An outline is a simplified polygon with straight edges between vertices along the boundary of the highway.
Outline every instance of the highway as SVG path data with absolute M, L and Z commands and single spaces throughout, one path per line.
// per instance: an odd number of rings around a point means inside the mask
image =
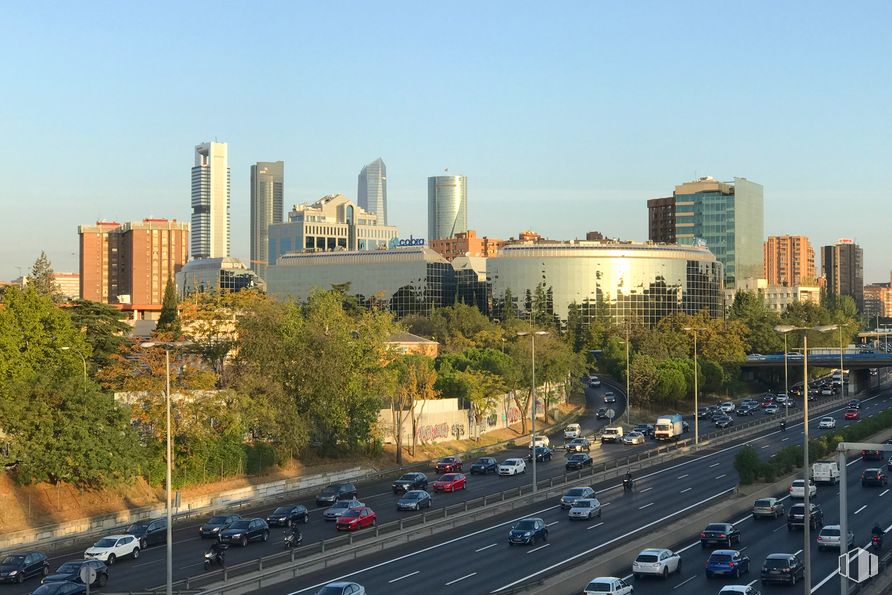
M 264 593 L 288 594 L 309 593 L 331 580 L 348 579 L 362 584 L 372 593 L 487 593 L 566 568 L 575 561 L 587 561 L 616 545 L 649 532 L 654 534 L 653 547 L 683 547 L 694 543 L 695 534 L 684 544 L 660 543 L 660 528 L 692 511 L 717 502 L 734 490 L 737 480 L 732 461 L 742 442 L 682 458 L 661 468 L 655 468 L 638 477 L 636 493 L 624 494 L 616 481 L 595 487 L 604 506 L 602 520 L 571 523 L 557 504 L 540 504 L 476 525 L 469 525 L 375 555 L 265 589 Z M 801 548 L 801 532 L 788 533 L 782 522 L 762 521 L 756 524 L 747 518 L 714 520 L 740 521 L 747 553 L 752 556 L 755 570 L 746 582 L 754 580 L 766 553 L 787 550 L 794 553 Z M 665 582 L 643 580 L 637 582 L 636 593 L 717 592 L 725 581 L 714 579 L 707 584 L 702 572 L 705 556 L 698 545 L 684 549 L 684 573 Z M 852 530 L 860 544 L 876 519 L 887 525 L 892 521 L 892 508 L 881 508 L 884 498 L 892 498 L 881 490 L 861 489 L 855 478 L 850 497 L 851 511 L 867 506 L 852 517 Z M 512 522 L 525 516 L 540 516 L 549 524 L 549 541 L 532 547 L 509 547 L 505 538 Z M 802 426 L 792 424 L 786 433 L 775 431 L 745 441 L 767 455 L 802 439 Z M 833 570 L 836 557 L 813 549 L 813 576 L 816 584 Z M 838 519 L 833 507 L 836 489 L 820 487 L 817 502 L 824 505 L 828 525 Z M 892 405 L 891 390 L 865 401 L 863 413 L 866 417 Z M 843 421 L 841 409 L 833 413 L 840 427 L 854 422 Z M 781 587 L 766 587 L 762 593 L 780 592 Z M 849 470 L 860 471 L 861 463 L 855 460 Z M 814 422 L 813 435 L 821 434 Z M 833 581 L 829 581 L 821 588 L 830 589 Z

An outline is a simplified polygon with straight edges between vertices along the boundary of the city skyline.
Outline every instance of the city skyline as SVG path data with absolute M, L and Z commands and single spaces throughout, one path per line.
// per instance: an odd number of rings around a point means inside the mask
M 77 270 L 77 224 L 100 219 L 137 220 L 154 216 L 189 221 L 188 177 L 183 167 L 195 142 L 216 137 L 230 144 L 232 256 L 249 261 L 249 165 L 272 155 L 289 163 L 288 202 L 308 202 L 339 191 L 354 199 L 357 167 L 373 155 L 386 155 L 388 166 L 388 222 L 406 236 L 423 237 L 427 228 L 426 179 L 448 168 L 467 175 L 474 189 L 468 227 L 484 235 L 507 238 L 527 227 L 559 240 L 583 236 L 590 228 L 631 240 L 647 239 L 646 199 L 663 196 L 677 181 L 710 175 L 724 181 L 740 175 L 765 185 L 765 235 L 806 235 L 816 247 L 850 236 L 864 249 L 865 283 L 885 280 L 892 265 L 885 249 L 884 217 L 863 217 L 858 211 L 883 213 L 890 194 L 882 173 L 891 153 L 886 142 L 892 126 L 882 112 L 891 94 L 883 27 L 891 7 L 875 1 L 854 15 L 811 6 L 809 27 L 801 27 L 802 5 L 743 10 L 686 3 L 637 7 L 571 5 L 563 15 L 467 4 L 467 25 L 437 44 L 410 24 L 421 19 L 456 19 L 432 7 L 411 7 L 396 20 L 372 7 L 359 7 L 341 23 L 346 43 L 331 48 L 322 27 L 336 12 L 331 7 L 278 5 L 276 23 L 260 25 L 246 8 L 227 7 L 208 16 L 197 7 L 182 7 L 182 19 L 168 19 L 173 3 L 131 8 L 107 4 L 94 10 L 63 6 L 51 12 L 26 4 L 9 10 L 10 33 L 0 42 L 8 72 L 21 81 L 21 92 L 10 97 L 0 160 L 6 221 L 40 221 L 45 234 L 25 236 L 24 226 L 5 224 L 0 279 L 15 279 L 45 249 L 57 271 Z M 188 22 L 203 21 L 214 30 L 239 31 L 218 48 L 227 64 L 196 73 L 192 62 L 181 58 L 195 50 Z M 729 21 L 748 31 L 747 44 L 724 42 L 705 53 L 699 43 L 704 20 Z M 668 90 L 692 88 L 729 68 L 748 85 L 715 86 L 709 94 Z M 275 96 L 258 96 L 243 71 L 287 81 Z M 463 76 L 460 86 L 410 85 L 440 71 Z M 46 158 L 46 138 L 78 148 L 64 159 Z M 298 53 L 275 31 L 292 31 L 295 22 L 307 41 Z M 202 88 L 222 89 L 211 102 L 194 100 Z M 362 65 L 367 54 L 399 80 Z M 677 41 L 670 49 L 656 41 L 670 29 Z M 120 148 L 138 137 L 140 158 Z M 521 41 L 533 30 L 542 41 L 534 47 Z M 820 95 L 813 92 L 818 81 L 834 80 Z M 643 41 L 633 49 L 623 42 L 632 34 Z M 365 89 L 361 97 L 342 92 L 358 86 Z M 719 127 L 734 132 L 718 138 Z

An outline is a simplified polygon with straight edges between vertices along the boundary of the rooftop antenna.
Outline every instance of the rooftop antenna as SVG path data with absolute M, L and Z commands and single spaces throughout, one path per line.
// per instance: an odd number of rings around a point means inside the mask
M 448 167 L 445 167 L 444 170 L 445 173 L 448 173 Z

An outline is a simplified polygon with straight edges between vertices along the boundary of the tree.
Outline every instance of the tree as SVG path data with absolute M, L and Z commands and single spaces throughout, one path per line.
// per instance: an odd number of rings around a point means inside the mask
M 178 339 L 180 332 L 180 328 L 178 310 L 178 302 L 176 292 L 176 288 L 172 278 L 169 277 L 166 284 L 162 302 L 162 310 L 156 328 L 156 332 L 161 333 L 168 334 Z
M 64 301 L 64 297 L 59 286 L 54 277 L 54 271 L 50 262 L 43 250 L 40 255 L 34 263 L 32 267 L 31 273 L 27 280 L 27 284 L 32 287 L 39 293 L 47 296 L 51 298 L 53 302 L 58 303 Z
M 755 292 L 737 291 L 733 303 L 729 311 L 728 320 L 739 321 L 743 326 L 746 349 L 749 353 L 772 353 L 780 351 L 783 345 L 782 337 L 773 329 L 780 323 L 780 316 L 768 309 L 763 300 Z
M 411 416 L 412 426 L 412 453 L 414 457 L 417 440 L 417 426 L 424 407 L 415 414 L 415 402 L 431 400 L 438 397 L 438 392 L 435 388 L 438 378 L 431 358 L 417 354 L 409 354 L 399 357 L 390 364 L 396 373 L 396 385 L 391 402 L 391 407 L 396 439 L 397 457 L 397 464 L 402 464 L 402 428 L 407 416 Z
M 74 327 L 80 330 L 83 336 L 90 346 L 91 355 L 89 360 L 94 370 L 102 368 L 112 363 L 112 356 L 125 348 L 127 342 L 125 337 L 130 332 L 131 328 L 125 321 L 123 312 L 107 304 L 86 300 L 74 300 L 66 310 L 70 317 Z

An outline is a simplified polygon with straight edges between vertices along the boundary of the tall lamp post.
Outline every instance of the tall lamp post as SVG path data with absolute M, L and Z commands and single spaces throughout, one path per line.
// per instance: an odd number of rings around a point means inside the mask
M 843 365 L 843 325 L 836 325 L 839 330 L 840 350 L 840 393 L 844 398 L 846 395 L 845 371 Z
M 698 395 L 699 391 L 698 380 L 698 354 L 697 349 L 698 331 L 706 330 L 705 327 L 683 327 L 683 330 L 687 332 L 692 332 L 694 344 L 694 401 L 694 428 L 695 446 L 699 445 L 699 420 Z
M 631 403 L 630 394 L 630 322 L 626 320 L 625 328 L 626 332 L 625 348 L 626 352 L 626 410 L 627 424 L 631 425 L 630 416 Z
M 143 342 L 140 347 L 147 348 L 159 347 L 165 350 L 166 384 L 165 396 L 166 406 L 166 591 L 167 595 L 172 595 L 172 548 L 173 544 L 172 533 L 172 457 L 171 434 L 171 409 L 170 386 L 170 350 L 192 345 L 190 342 Z
M 836 329 L 838 325 L 829 325 L 810 327 L 801 327 L 790 325 L 777 325 L 774 330 L 785 335 L 790 332 L 802 332 L 803 342 L 803 386 L 804 390 L 803 409 L 803 424 L 804 428 L 803 439 L 804 499 L 804 530 L 803 534 L 804 544 L 803 551 L 805 592 L 810 594 L 812 585 L 811 578 L 811 564 L 810 553 L 811 549 L 810 536 L 810 502 L 809 440 L 808 385 L 808 331 L 825 332 Z
M 60 350 L 65 351 L 72 351 L 78 354 L 82 360 L 83 364 L 83 378 L 84 390 L 86 393 L 87 375 L 87 365 L 85 356 L 80 352 L 72 349 L 68 346 L 64 346 L 59 348 Z
M 784 393 L 786 400 L 784 410 L 784 422 L 786 423 L 788 413 L 790 405 L 790 400 L 791 398 L 788 387 L 788 349 L 787 334 L 783 332 L 784 346 Z M 807 401 L 807 386 L 804 392 Z
M 532 489 L 533 494 L 537 492 L 537 486 L 536 461 L 537 457 L 535 436 L 536 432 L 535 428 L 537 404 L 535 366 L 535 340 L 536 336 L 544 336 L 550 334 L 546 331 L 525 331 L 517 333 L 517 336 L 525 336 L 529 335 L 531 338 L 531 355 L 532 377 L 531 389 L 532 395 L 532 415 L 531 430 L 532 472 L 532 480 L 533 484 Z

